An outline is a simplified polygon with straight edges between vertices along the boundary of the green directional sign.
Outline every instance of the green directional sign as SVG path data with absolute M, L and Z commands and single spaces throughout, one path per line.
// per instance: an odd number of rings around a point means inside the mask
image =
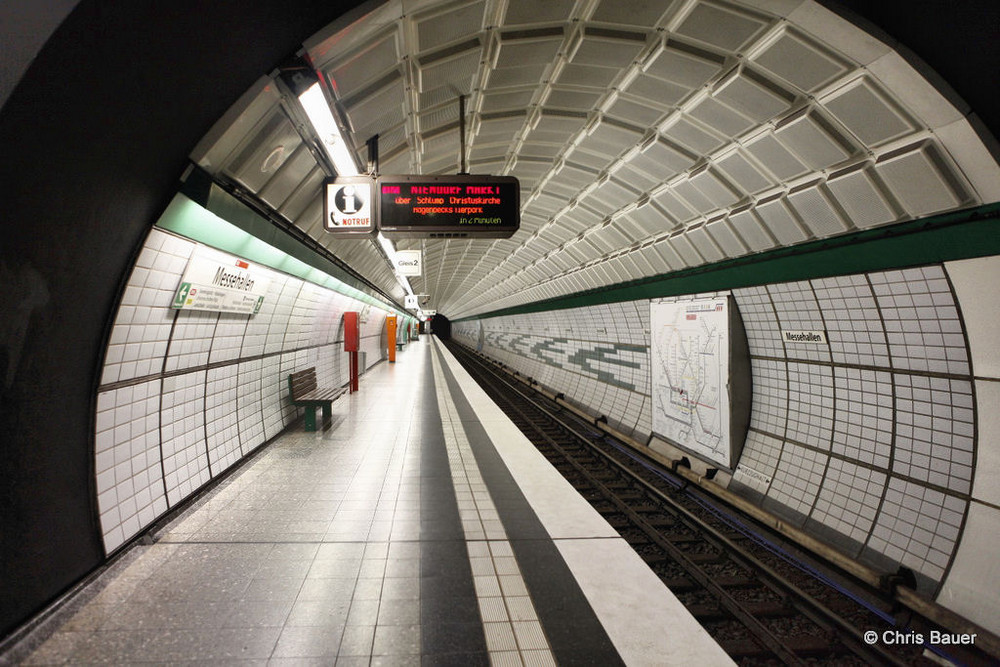
M 191 288 L 191 282 L 182 282 L 178 290 L 172 306 L 177 309 L 183 308 Z

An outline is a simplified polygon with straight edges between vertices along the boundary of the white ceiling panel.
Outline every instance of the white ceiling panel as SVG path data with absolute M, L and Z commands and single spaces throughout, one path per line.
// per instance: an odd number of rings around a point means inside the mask
M 750 250 L 756 252 L 772 249 L 776 244 L 764 225 L 750 208 L 729 215 L 729 221 L 733 230 Z
M 656 79 L 674 84 L 688 91 L 698 88 L 704 85 L 721 71 L 725 61 L 724 57 L 714 52 L 679 41 L 673 40 L 667 42 L 667 46 L 652 60 L 646 64 L 643 71 L 647 75 Z
M 638 154 L 630 160 L 629 164 L 662 181 L 666 181 L 676 174 L 685 171 L 693 165 L 697 160 L 696 154 L 664 138 L 652 142 Z
M 852 154 L 853 150 L 847 139 L 834 128 L 831 123 L 814 110 L 803 110 L 780 124 L 775 131 L 775 136 L 782 145 L 813 170 L 821 170 L 840 163 Z
M 902 137 L 916 130 L 916 123 L 908 118 L 907 114 L 891 103 L 887 99 L 878 89 L 875 83 L 865 78 L 860 78 L 822 100 L 825 106 L 833 116 L 857 137 L 864 144 L 871 148 Z
M 629 187 L 641 193 L 650 191 L 659 185 L 662 181 L 637 169 L 632 163 L 625 163 L 619 162 L 610 173 L 618 180 L 627 183 Z
M 643 233 L 639 238 L 654 237 L 673 230 L 676 226 L 676 222 L 664 213 L 662 209 L 651 203 L 647 203 L 625 214 L 624 218 L 632 223 Z
M 470 94 L 475 84 L 473 79 L 478 72 L 482 53 L 478 42 L 472 42 L 469 49 L 442 59 L 435 59 L 429 62 L 420 61 L 420 89 L 423 94 L 442 88 L 446 89 L 444 94 L 446 99 L 451 98 L 457 101 L 458 96 Z M 422 98 L 422 103 L 427 101 Z
M 846 212 L 851 223 L 858 228 L 865 228 L 890 222 L 900 219 L 901 215 L 896 211 L 891 199 L 878 185 L 868 169 L 853 169 L 840 174 L 835 174 L 827 181 L 826 185 L 841 207 Z
M 675 184 L 672 188 L 672 192 L 686 203 L 688 207 L 703 215 L 709 213 L 716 211 L 719 207 L 711 200 L 699 189 L 695 186 L 691 180 L 685 179 Z
M 681 234 L 677 234 L 658 242 L 655 245 L 669 265 L 675 268 L 682 268 L 690 266 L 696 266 L 701 264 L 701 258 L 694 249 L 690 242 L 684 239 Z
M 391 128 L 404 122 L 406 116 L 405 97 L 405 88 L 402 79 L 397 78 L 382 88 L 367 95 L 354 97 L 344 101 L 344 106 L 351 119 L 353 128 L 360 139 L 360 146 L 373 135 L 382 133 Z
M 546 64 L 532 64 L 521 66 L 492 70 L 489 76 L 488 85 L 489 90 L 537 85 L 545 73 L 550 67 Z
M 658 0 L 602 0 L 591 17 L 593 21 L 618 24 L 623 25 L 647 27 L 656 25 L 666 15 L 668 15 L 680 2 L 665 2 Z
M 726 257 L 726 253 L 717 245 L 704 226 L 689 230 L 685 235 L 686 239 L 696 248 L 703 261 L 713 262 L 722 260 Z
M 307 206 L 316 205 L 322 210 L 322 183 L 326 175 L 318 165 L 314 165 L 313 169 L 303 179 L 278 209 L 279 213 L 287 219 L 294 221 L 298 220 Z
M 582 149 L 594 153 L 606 156 L 609 160 L 620 155 L 637 144 L 643 137 L 643 129 L 636 127 L 630 127 L 606 121 L 601 123 L 578 145 Z
M 555 85 L 550 90 L 544 101 L 544 105 L 547 109 L 560 110 L 581 110 L 586 114 L 593 110 L 607 91 L 590 89 L 586 90 L 567 88 Z
M 682 223 L 688 222 L 698 216 L 695 209 L 677 196 L 674 192 L 674 188 L 668 188 L 652 197 L 652 201 L 674 219 Z
M 724 104 L 759 123 L 769 120 L 788 110 L 796 98 L 794 93 L 769 80 L 749 67 L 744 67 L 719 81 L 713 92 L 713 97 Z
M 462 36 L 480 30 L 484 22 L 485 1 L 481 1 L 454 5 L 445 5 L 446 9 L 424 13 L 415 19 L 419 48 L 423 51 L 454 42 Z
M 337 57 L 320 66 L 341 98 L 348 95 L 400 68 L 400 55 L 397 45 L 397 32 L 393 30 L 380 36 L 364 47 L 355 52 Z
M 607 116 L 624 124 L 642 127 L 649 127 L 655 125 L 664 115 L 666 110 L 664 108 L 647 105 L 620 95 L 615 102 L 607 110 Z
M 726 140 L 720 135 L 690 119 L 678 115 L 676 120 L 669 121 L 664 126 L 662 131 L 667 137 L 695 155 L 708 155 L 725 144 Z
M 601 152 L 599 147 L 590 146 L 590 150 L 582 144 L 571 153 L 571 159 L 580 166 L 598 174 L 605 170 L 610 164 L 616 156 Z
M 758 164 L 773 175 L 778 182 L 794 179 L 805 174 L 809 171 L 805 164 L 774 138 L 773 134 L 764 134 L 752 140 L 745 144 L 745 151 L 754 158 Z
M 638 251 L 643 258 L 652 268 L 656 274 L 665 273 L 674 270 L 680 270 L 685 266 L 682 260 L 667 246 L 665 241 L 649 246 L 645 247 Z
M 560 182 L 579 191 L 597 179 L 599 172 L 588 168 L 584 165 L 573 162 L 564 162 L 557 170 L 550 182 Z
M 646 44 L 647 37 L 645 33 L 637 32 L 628 32 L 620 30 L 607 30 L 600 28 L 585 29 L 583 40 L 576 49 L 571 62 L 578 65 L 591 65 L 620 70 L 634 63 Z
M 571 63 L 564 67 L 557 81 L 558 85 L 585 88 L 608 89 L 620 73 L 619 69 L 598 66 L 582 65 Z
M 780 245 L 793 245 L 811 238 L 799 225 L 783 198 L 775 198 L 759 203 L 754 210 Z
M 630 95 L 655 108 L 661 108 L 666 111 L 674 107 L 691 94 L 693 89 L 647 75 L 641 75 L 634 78 L 624 90 Z
M 711 203 L 715 210 L 733 205 L 741 199 L 741 194 L 720 175 L 710 168 L 706 167 L 693 173 L 690 179 L 691 184 L 701 192 Z
M 535 93 L 534 89 L 522 90 L 506 91 L 484 94 L 483 101 L 481 109 L 483 113 L 490 113 L 514 110 L 518 110 L 526 108 L 531 101 Z
M 730 51 L 738 51 L 751 42 L 753 38 L 761 34 L 768 25 L 767 17 L 720 3 L 699 2 L 677 29 L 678 33 L 698 40 L 709 45 Z
M 638 276 L 660 273 L 969 206 L 990 188 L 999 167 L 973 129 L 940 131 L 944 121 L 966 125 L 965 116 L 900 54 L 810 0 L 775 2 L 703 0 L 389 0 L 341 30 L 329 28 L 306 41 L 308 57 L 327 82 L 336 117 L 343 120 L 362 167 L 366 139 L 379 133 L 383 173 L 456 173 L 458 167 L 458 95 L 466 95 L 469 164 L 473 173 L 513 174 L 522 180 L 522 230 L 509 240 L 475 241 L 431 239 L 398 243 L 424 249 L 428 275 L 414 280 L 440 312 L 455 318 Z M 324 236 L 321 219 L 323 170 L 305 147 L 316 140 L 280 83 L 265 77 L 241 98 L 192 153 L 192 159 L 217 178 L 241 186 L 336 253 L 385 291 L 400 292 L 380 252 L 369 242 L 336 241 Z M 953 156 L 970 154 L 970 141 L 984 158 L 955 164 Z
M 714 98 L 708 96 L 687 111 L 689 115 L 723 136 L 735 137 L 744 133 L 756 125 L 755 121 L 741 114 Z
M 744 192 L 748 194 L 755 194 L 776 185 L 776 180 L 768 177 L 745 155 L 741 151 L 735 150 L 715 161 L 717 168 L 732 182 Z
M 634 241 L 626 235 L 612 224 L 601 228 L 587 235 L 586 240 L 599 249 L 605 255 L 616 251 L 631 244 Z
M 833 55 L 829 50 L 817 44 L 809 38 L 793 30 L 787 30 L 753 58 L 754 62 L 765 70 L 782 78 L 797 88 L 809 92 L 817 90 L 849 71 L 849 66 L 844 58 Z
M 948 167 L 936 146 L 930 142 L 923 142 L 883 156 L 875 165 L 875 170 L 910 215 L 917 217 L 936 212 L 953 209 L 970 200 L 959 177 Z
M 496 65 L 497 69 L 502 69 L 514 67 L 522 67 L 527 63 L 548 63 L 554 60 L 563 43 L 563 37 L 561 29 L 544 33 L 526 36 L 522 33 L 501 33 L 499 54 Z
M 536 0 L 508 0 L 505 18 L 505 23 L 509 25 L 515 25 L 546 23 L 568 20 L 575 5 L 575 0 L 547 0 L 543 3 Z
M 624 183 L 614 178 L 610 178 L 591 193 L 587 198 L 586 203 L 597 211 L 608 214 L 636 201 L 641 193 L 629 187 Z
M 816 238 L 820 238 L 837 234 L 849 229 L 843 217 L 836 208 L 831 198 L 827 197 L 822 187 L 818 185 L 814 185 L 791 191 L 788 196 L 788 201 L 798 214 L 800 219 Z

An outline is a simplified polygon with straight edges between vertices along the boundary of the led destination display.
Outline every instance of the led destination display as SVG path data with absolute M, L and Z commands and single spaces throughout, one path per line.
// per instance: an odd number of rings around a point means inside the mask
M 379 230 L 387 236 L 401 238 L 452 238 L 470 237 L 509 238 L 519 229 L 520 185 L 515 177 L 461 176 L 381 176 L 377 184 L 379 200 Z

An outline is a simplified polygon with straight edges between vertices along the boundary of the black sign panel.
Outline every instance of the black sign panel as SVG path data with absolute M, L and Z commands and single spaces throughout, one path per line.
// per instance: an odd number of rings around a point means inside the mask
M 459 175 L 455 176 L 381 176 L 377 183 L 379 206 L 379 231 L 391 238 L 508 238 L 518 230 L 520 219 L 520 186 L 516 177 L 500 176 Z

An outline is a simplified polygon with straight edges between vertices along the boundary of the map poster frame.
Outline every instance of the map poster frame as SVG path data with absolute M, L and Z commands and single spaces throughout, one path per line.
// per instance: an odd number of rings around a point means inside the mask
M 746 435 L 749 419 L 750 373 L 746 334 L 731 295 L 650 300 L 650 379 L 653 434 L 666 442 L 715 465 L 731 471 L 738 461 Z

